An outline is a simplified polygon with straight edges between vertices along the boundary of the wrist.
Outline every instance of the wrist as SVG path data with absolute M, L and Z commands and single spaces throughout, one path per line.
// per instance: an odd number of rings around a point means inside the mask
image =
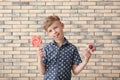
M 38 59 L 38 62 L 42 62 L 43 60 L 42 59 Z
M 85 57 L 84 62 L 88 63 L 89 59 L 90 58 L 86 58 Z

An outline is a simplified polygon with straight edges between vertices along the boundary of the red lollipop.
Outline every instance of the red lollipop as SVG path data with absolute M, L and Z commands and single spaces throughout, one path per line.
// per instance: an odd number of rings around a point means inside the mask
M 37 36 L 33 36 L 32 39 L 32 44 L 34 47 L 38 47 L 42 45 L 42 40 L 41 36 L 35 35 Z
M 92 45 L 87 46 L 89 47 L 89 51 L 90 49 L 93 53 L 94 51 L 94 46 Z

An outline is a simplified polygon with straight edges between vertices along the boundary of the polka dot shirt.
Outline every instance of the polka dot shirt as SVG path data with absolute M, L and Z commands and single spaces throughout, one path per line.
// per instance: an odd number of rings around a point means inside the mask
M 45 45 L 43 49 L 44 51 L 44 55 L 43 62 L 46 66 L 46 72 L 45 70 L 44 80 L 71 80 L 71 71 L 72 67 L 74 64 L 78 64 L 82 62 L 82 61 L 79 55 L 77 48 L 75 46 L 68 42 L 66 38 L 65 39 L 63 45 L 60 47 L 58 47 L 56 43 L 53 41 L 46 45 L 46 47 Z

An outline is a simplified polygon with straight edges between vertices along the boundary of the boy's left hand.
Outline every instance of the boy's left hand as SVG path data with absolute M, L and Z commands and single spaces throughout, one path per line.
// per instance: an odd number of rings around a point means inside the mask
M 82 51 L 82 54 L 85 60 L 88 61 L 89 61 L 91 54 L 89 50 L 87 49 L 86 49 Z

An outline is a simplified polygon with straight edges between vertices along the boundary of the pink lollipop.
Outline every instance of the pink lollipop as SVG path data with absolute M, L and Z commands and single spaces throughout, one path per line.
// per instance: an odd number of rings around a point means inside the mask
M 90 51 L 91 50 L 93 53 L 94 51 L 94 46 L 93 45 L 89 45 L 88 47 Z
M 38 47 L 42 45 L 42 40 L 41 36 L 40 36 L 36 35 L 38 36 L 33 36 L 32 39 L 32 44 L 34 47 Z

